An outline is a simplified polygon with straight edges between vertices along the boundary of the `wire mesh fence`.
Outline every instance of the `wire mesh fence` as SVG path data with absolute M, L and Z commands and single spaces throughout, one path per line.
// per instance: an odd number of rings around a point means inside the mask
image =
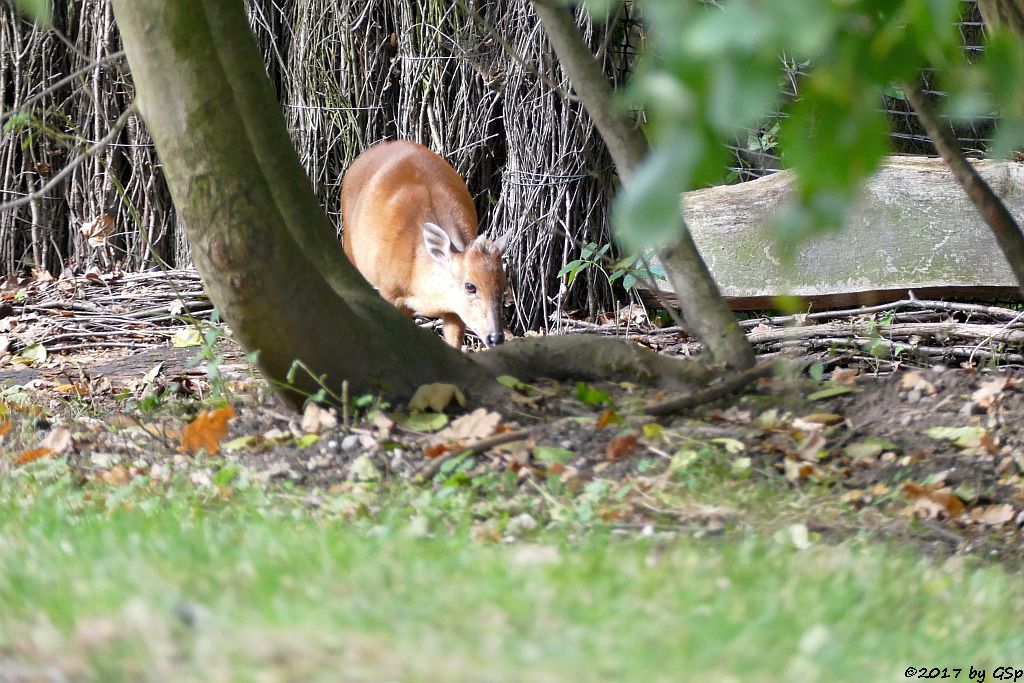
M 587 269 L 568 290 L 557 273 L 590 243 L 608 243 L 608 212 L 616 181 L 610 157 L 557 62 L 527 1 L 515 0 L 246 0 L 250 23 L 298 153 L 319 199 L 340 229 L 339 193 L 344 171 L 361 150 L 378 141 L 397 138 L 421 141 L 445 156 L 468 182 L 481 217 L 481 232 L 495 236 L 510 234 L 508 257 L 514 330 L 550 327 L 566 309 L 592 316 L 610 307 L 614 295 L 599 268 Z M 140 119 L 131 114 L 120 131 L 112 128 L 135 96 L 125 61 L 113 57 L 121 47 L 108 0 L 63 0 L 55 3 L 55 31 L 41 31 L 17 16 L 8 2 L 0 0 L 0 195 L 0 203 L 31 196 L 31 201 L 0 213 L 0 272 L 10 274 L 30 269 L 151 268 L 163 260 L 175 267 L 188 263 L 187 245 L 177 222 L 156 153 Z M 581 31 L 615 86 L 624 84 L 644 47 L 645 31 L 639 2 L 624 2 L 605 17 L 578 16 Z M 783 168 L 776 149 L 780 112 L 730 142 L 734 179 L 749 180 Z M 897 90 L 880 103 L 890 117 L 892 149 L 901 153 L 934 154 L 934 149 Z M 982 26 L 975 0 L 964 0 L 960 27 L 968 59 L 981 50 Z M 984 120 L 954 129 L 965 148 L 979 155 L 986 151 L 993 120 Z M 47 190 L 55 174 L 95 142 L 114 132 L 111 144 L 75 166 L 67 178 Z M 783 101 L 797 97 L 803 65 L 783 60 Z M 112 229 L 101 241 L 81 232 L 100 218 Z M 929 93 L 943 95 L 929 82 Z
M 783 169 L 784 165 L 777 152 L 779 123 L 786 115 L 781 111 L 764 120 L 760 126 L 746 131 L 728 143 L 732 153 L 731 179 L 737 181 L 751 180 Z M 886 114 L 890 128 L 890 144 L 894 153 L 913 155 L 938 156 L 937 152 L 902 93 L 896 88 L 891 88 L 883 96 L 879 106 Z M 968 121 L 948 123 L 965 152 L 971 156 L 982 156 L 987 152 L 996 120 L 993 115 Z M 962 0 L 960 18 L 958 24 L 966 59 L 973 60 L 983 51 L 984 26 L 976 0 Z M 809 65 L 782 58 L 783 85 L 780 99 L 784 104 L 798 97 L 800 80 Z M 947 96 L 937 85 L 935 72 L 925 72 L 922 76 L 924 90 L 927 95 L 937 100 Z

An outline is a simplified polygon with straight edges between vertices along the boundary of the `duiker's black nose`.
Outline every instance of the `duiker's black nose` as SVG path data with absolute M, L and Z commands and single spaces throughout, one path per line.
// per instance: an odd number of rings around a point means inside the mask
M 487 336 L 486 341 L 487 345 L 491 347 L 502 344 L 504 343 L 505 339 L 503 332 L 499 332 L 495 334 L 491 334 Z

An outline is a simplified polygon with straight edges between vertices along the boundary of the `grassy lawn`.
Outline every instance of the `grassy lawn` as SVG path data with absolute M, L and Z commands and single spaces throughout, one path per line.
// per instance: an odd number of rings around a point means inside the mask
M 934 561 L 858 539 L 832 546 L 748 533 L 728 533 L 716 540 L 612 532 L 565 523 L 525 532 L 517 542 L 492 541 L 473 524 L 480 503 L 471 492 L 402 489 L 327 496 L 313 509 L 302 491 L 268 491 L 238 476 L 218 488 L 140 478 L 125 486 L 74 485 L 61 463 L 35 463 L 0 478 L 0 681 L 72 680 L 138 681 L 900 681 L 908 666 L 964 668 L 958 677 L 966 681 L 971 667 L 1024 666 L 1024 580 L 1000 570 L 954 560 Z

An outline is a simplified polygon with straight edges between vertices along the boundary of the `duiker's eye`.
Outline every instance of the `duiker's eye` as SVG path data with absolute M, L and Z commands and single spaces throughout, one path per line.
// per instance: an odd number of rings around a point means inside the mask
M 466 293 L 471 295 L 476 293 L 477 289 L 476 285 L 467 281 L 465 284 L 465 289 Z

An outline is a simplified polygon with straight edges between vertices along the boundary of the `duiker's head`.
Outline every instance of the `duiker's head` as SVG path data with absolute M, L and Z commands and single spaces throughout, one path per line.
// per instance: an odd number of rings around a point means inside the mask
M 453 312 L 490 347 L 504 342 L 501 314 L 502 297 L 506 286 L 506 279 L 501 260 L 504 245 L 479 236 L 466 246 L 458 236 L 453 236 L 439 226 L 429 222 L 424 224 L 423 237 L 427 251 L 432 258 L 443 266 L 452 279 L 447 296 L 447 302 Z

